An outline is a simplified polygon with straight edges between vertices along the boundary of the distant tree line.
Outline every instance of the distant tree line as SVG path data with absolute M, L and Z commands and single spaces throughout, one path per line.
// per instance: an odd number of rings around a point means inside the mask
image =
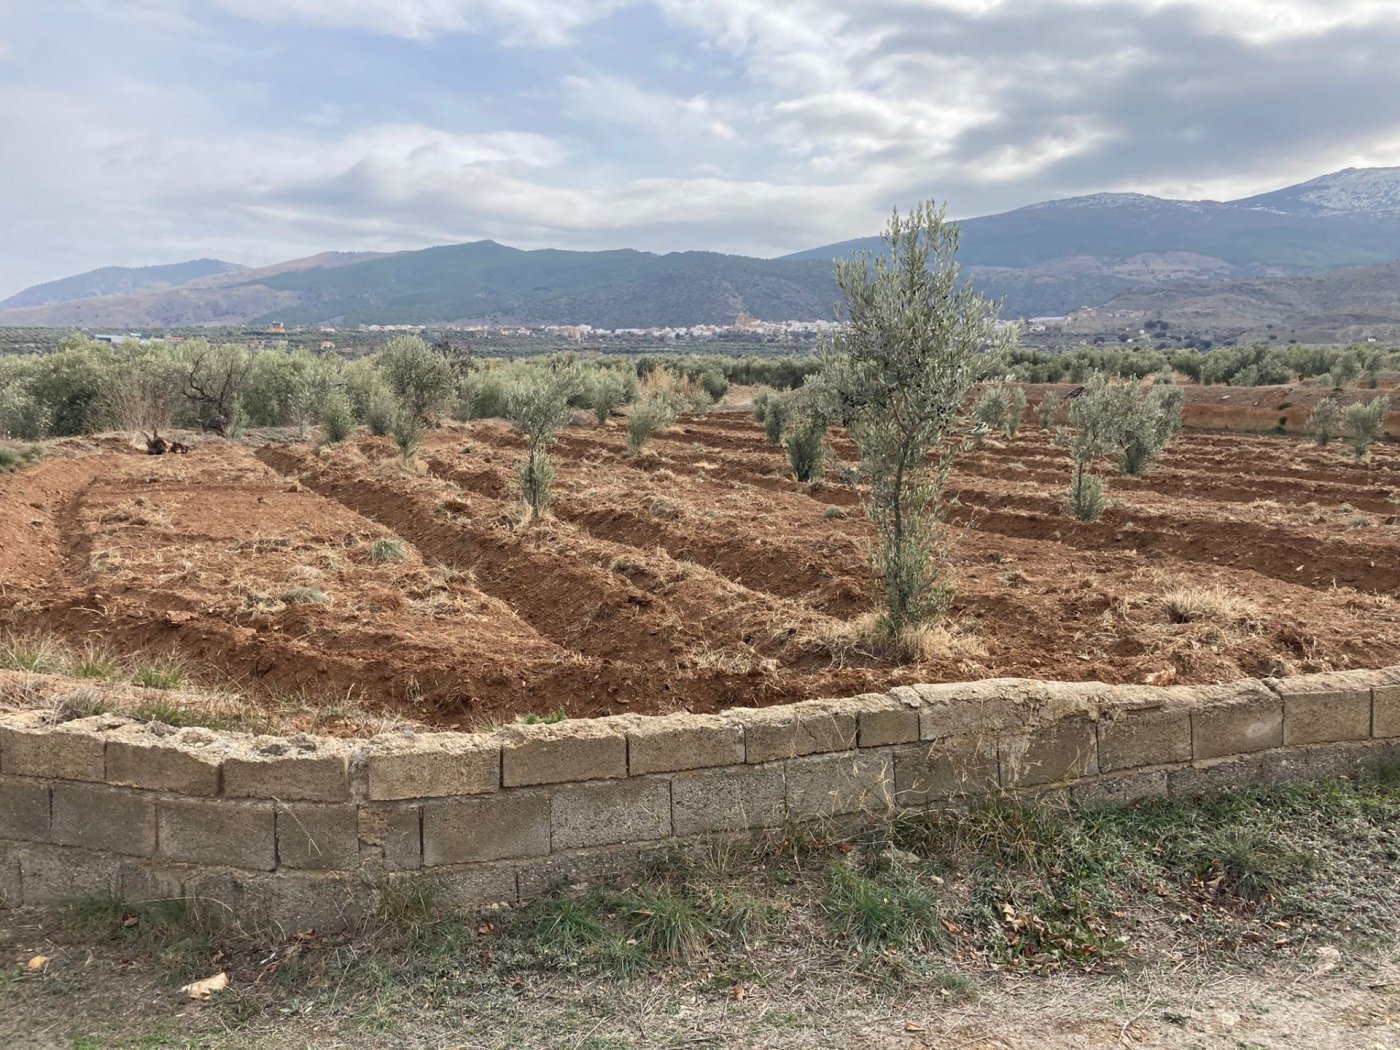
M 1007 355 L 1011 375 L 1024 382 L 1084 384 L 1094 375 L 1141 379 L 1156 374 L 1176 373 L 1204 385 L 1261 386 L 1286 384 L 1297 380 L 1328 377 L 1336 390 L 1358 382 L 1374 390 L 1383 371 L 1400 369 L 1400 350 L 1371 343 L 1339 347 L 1257 344 L 1201 350 L 1184 349 L 1171 351 L 1125 347 L 1086 347 L 1059 352 L 1019 348 Z

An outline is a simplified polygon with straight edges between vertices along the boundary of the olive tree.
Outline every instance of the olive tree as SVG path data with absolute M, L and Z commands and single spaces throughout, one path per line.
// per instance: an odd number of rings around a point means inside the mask
M 1342 414 L 1341 404 L 1336 397 L 1328 396 L 1319 401 L 1308 420 L 1307 427 L 1319 447 L 1326 447 L 1336 435 Z
M 411 460 L 421 443 L 422 435 L 432 418 L 450 404 L 456 395 L 456 376 L 449 361 L 418 336 L 399 336 L 390 340 L 378 356 L 377 363 L 392 393 L 395 404 L 389 429 L 405 461 Z
M 1372 443 L 1382 433 L 1386 416 L 1390 410 L 1390 402 L 1388 397 L 1381 395 L 1369 402 L 1349 404 L 1343 411 L 1342 418 L 1351 436 L 1355 458 L 1360 461 L 1365 459 Z
M 506 409 L 508 420 L 525 434 L 527 445 L 527 456 L 519 471 L 523 494 L 533 516 L 538 516 L 552 500 L 551 486 L 555 471 L 546 449 L 573 414 L 569 401 L 580 389 L 580 377 L 576 369 L 571 367 L 531 368 L 516 379 L 506 395 Z
M 872 260 L 866 253 L 835 263 L 835 278 L 846 300 L 838 333 L 823 349 L 819 381 L 834 400 L 833 415 L 847 422 L 860 454 L 861 473 L 869 486 L 865 509 L 877 532 L 871 559 L 879 590 L 881 627 L 892 638 L 941 618 L 950 608 L 953 592 L 944 522 L 946 484 L 957 453 L 965 445 L 957 433 L 966 425 L 966 401 L 988 351 L 1010 350 L 1012 329 L 998 330 L 996 305 L 975 292 L 962 277 L 956 261 L 960 230 L 929 202 L 902 216 L 896 210 L 883 234 L 885 251 Z

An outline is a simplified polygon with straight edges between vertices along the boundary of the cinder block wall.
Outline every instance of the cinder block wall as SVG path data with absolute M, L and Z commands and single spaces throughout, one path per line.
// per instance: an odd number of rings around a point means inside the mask
M 463 905 L 529 899 L 554 885 L 636 868 L 661 852 L 831 818 L 846 828 L 998 792 L 1052 794 L 1082 802 L 1123 801 L 1354 772 L 1400 759 L 1400 667 L 1211 686 L 1162 688 L 1005 679 L 898 688 L 886 693 L 711 715 L 631 716 L 512 726 L 491 734 L 392 733 L 361 742 L 304 736 L 260 737 L 97 716 L 57 722 L 53 706 L 0 715 L 0 899 L 14 906 L 108 892 L 134 902 L 183 896 L 242 921 L 328 929 L 354 922 L 373 909 L 381 893 L 399 879 L 428 880 L 437 900 Z M 33 694 L 33 680 L 0 673 L 0 689 Z

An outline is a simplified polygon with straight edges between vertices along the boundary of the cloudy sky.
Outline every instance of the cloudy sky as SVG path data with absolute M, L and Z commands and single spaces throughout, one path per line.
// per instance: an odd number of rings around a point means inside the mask
M 397 249 L 488 237 L 522 247 L 709 249 L 770 255 L 876 232 L 890 207 L 936 197 L 956 216 L 986 214 L 1053 197 L 1111 189 L 1226 200 L 1348 166 L 1400 165 L 1400 3 L 1395 0 L 40 0 L 0 0 L 0 292 L 102 265 L 146 265 L 206 255 L 254 265 L 330 249 Z

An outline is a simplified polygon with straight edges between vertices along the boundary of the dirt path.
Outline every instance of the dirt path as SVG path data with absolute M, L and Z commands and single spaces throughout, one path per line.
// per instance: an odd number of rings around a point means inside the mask
M 284 1009 L 249 1018 L 239 1009 L 236 985 L 219 1008 L 189 1003 L 171 985 L 154 979 L 150 966 L 109 946 L 53 947 L 13 912 L 0 932 L 11 983 L 0 986 L 0 1043 L 13 1050 L 101 1047 L 422 1048 L 621 1048 L 736 1047 L 771 1050 L 1131 1050 L 1151 1047 L 1175 1050 L 1391 1050 L 1400 1045 L 1400 962 L 1394 950 L 1276 962 L 1242 970 L 1157 968 L 1121 975 L 985 978 L 954 992 L 889 993 L 838 971 L 810 970 L 798 975 L 751 975 L 740 984 L 702 990 L 681 975 L 624 982 L 531 975 L 518 984 L 485 988 L 450 1010 L 415 1007 L 411 989 L 379 1002 L 356 995 L 326 1007 L 327 989 L 307 989 L 322 1005 L 303 1014 L 295 980 L 279 985 Z M 52 953 L 42 976 L 18 975 L 29 957 Z

